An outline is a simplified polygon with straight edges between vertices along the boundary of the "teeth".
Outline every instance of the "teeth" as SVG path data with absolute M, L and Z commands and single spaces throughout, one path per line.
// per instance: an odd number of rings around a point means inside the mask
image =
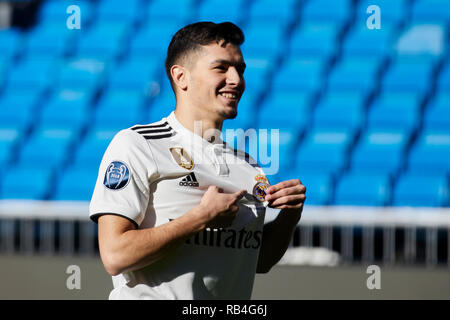
M 236 96 L 235 94 L 225 93 L 221 93 L 221 95 L 227 98 L 233 99 L 237 97 Z

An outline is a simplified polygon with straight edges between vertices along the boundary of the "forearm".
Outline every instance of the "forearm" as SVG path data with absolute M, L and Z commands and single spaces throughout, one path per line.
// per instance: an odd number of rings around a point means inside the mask
M 289 246 L 291 240 L 295 229 L 301 217 L 301 210 L 293 210 L 283 209 L 278 214 L 277 218 L 264 226 L 263 231 L 262 245 L 260 250 L 257 268 L 257 273 L 267 273 L 283 256 Z
M 194 218 L 197 210 L 202 210 L 198 207 L 195 207 L 184 215 L 163 225 L 151 228 L 141 229 L 130 229 L 116 236 L 114 241 L 109 242 L 112 244 L 104 251 L 108 252 L 102 258 L 107 269 L 110 274 L 114 275 L 139 269 L 151 264 L 165 256 L 194 234 L 202 230 L 206 226 L 200 220 Z

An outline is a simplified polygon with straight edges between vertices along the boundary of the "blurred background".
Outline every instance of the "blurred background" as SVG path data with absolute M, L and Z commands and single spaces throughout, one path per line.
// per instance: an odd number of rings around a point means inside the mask
M 276 145 L 268 145 L 268 149 L 279 150 L 279 172 L 268 177 L 272 184 L 285 179 L 300 178 L 307 187 L 306 207 L 287 254 L 271 273 L 256 277 L 255 298 L 450 298 L 450 192 L 450 69 L 449 52 L 450 0 L 129 0 L 53 1 L 0 1 L 0 169 L 0 269 L 6 280 L 0 291 L 0 298 L 106 298 L 112 285 L 99 260 L 96 225 L 88 220 L 88 207 L 102 155 L 113 136 L 122 129 L 159 120 L 174 110 L 175 100 L 164 70 L 165 53 L 173 33 L 188 23 L 199 21 L 232 21 L 242 28 L 246 39 L 242 48 L 247 67 L 245 75 L 247 89 L 240 103 L 238 119 L 225 122 L 224 129 L 278 129 L 280 138 Z M 85 295 L 74 295 L 65 288 L 65 269 L 53 269 L 70 263 L 83 265 L 82 270 L 97 270 Z M 366 267 L 372 264 L 380 265 L 387 278 L 404 280 L 373 296 L 366 286 Z M 39 292 L 28 290 L 38 284 L 49 289 Z M 26 274 L 26 281 L 18 282 L 16 274 Z M 246 148 L 257 160 L 258 149 Z M 278 212 L 268 211 L 267 220 Z

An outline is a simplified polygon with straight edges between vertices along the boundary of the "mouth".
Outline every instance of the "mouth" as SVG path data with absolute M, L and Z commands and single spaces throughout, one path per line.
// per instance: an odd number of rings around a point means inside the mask
M 219 92 L 219 94 L 218 94 L 226 104 L 229 104 L 236 105 L 239 100 L 240 96 L 238 92 L 234 91 L 225 91 L 223 92 Z

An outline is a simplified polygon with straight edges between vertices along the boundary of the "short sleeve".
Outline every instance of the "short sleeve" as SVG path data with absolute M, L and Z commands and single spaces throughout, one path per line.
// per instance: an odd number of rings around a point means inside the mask
M 140 225 L 144 218 L 149 201 L 150 183 L 157 173 L 157 167 L 152 155 L 150 147 L 145 140 L 138 134 L 128 129 L 119 132 L 113 139 L 106 150 L 99 168 L 99 172 L 89 208 L 89 215 L 92 220 L 97 222 L 99 216 L 106 214 L 113 214 L 125 217 L 133 222 L 136 226 Z

